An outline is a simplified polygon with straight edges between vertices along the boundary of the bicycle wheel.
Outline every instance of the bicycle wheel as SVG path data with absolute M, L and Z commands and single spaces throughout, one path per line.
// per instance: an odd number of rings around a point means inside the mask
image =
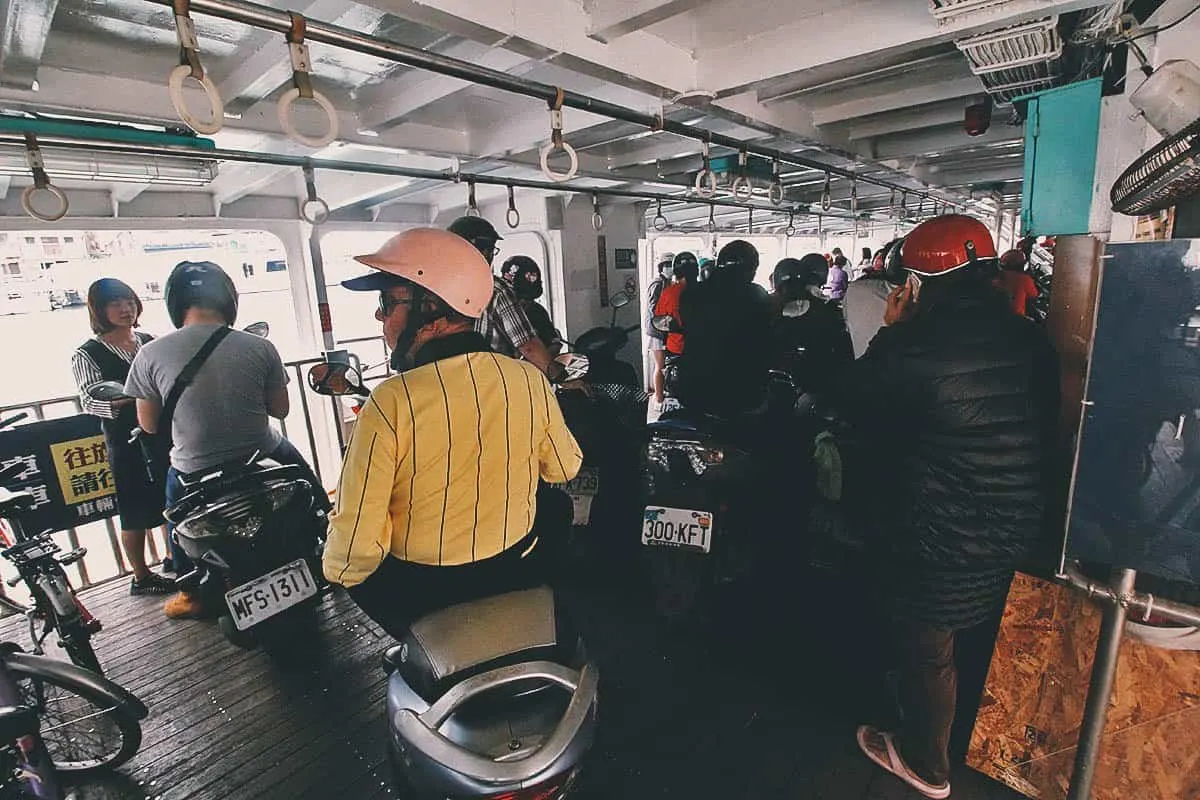
M 5 667 L 21 691 L 21 703 L 37 710 L 41 723 L 40 736 L 57 770 L 77 774 L 85 774 L 117 767 L 129 760 L 141 745 L 142 732 L 139 720 L 105 695 L 91 690 L 83 684 L 44 671 L 32 656 L 17 660 L 14 656 Z

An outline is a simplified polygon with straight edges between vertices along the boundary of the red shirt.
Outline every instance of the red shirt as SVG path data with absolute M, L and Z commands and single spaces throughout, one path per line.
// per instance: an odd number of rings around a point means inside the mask
M 997 284 L 1009 295 L 1012 311 L 1025 317 L 1027 308 L 1027 302 L 1039 296 L 1039 292 L 1033 279 L 1028 273 L 1004 270 L 997 280 Z
M 681 324 L 679 312 L 680 300 L 683 291 L 686 285 L 686 281 L 678 281 L 664 288 L 655 307 L 654 314 L 658 316 L 670 316 L 674 318 L 677 324 Z M 666 342 L 666 348 L 670 353 L 678 355 L 683 353 L 684 345 L 684 336 L 680 333 L 669 333 Z

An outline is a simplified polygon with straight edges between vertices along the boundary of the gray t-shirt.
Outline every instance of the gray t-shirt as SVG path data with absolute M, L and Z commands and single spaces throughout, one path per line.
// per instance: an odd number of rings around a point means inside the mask
M 287 384 L 288 377 L 276 348 L 267 340 L 234 329 L 211 353 L 188 388 L 181 395 L 173 415 L 171 465 L 181 472 L 195 472 L 249 456 L 256 450 L 266 453 L 274 451 L 282 441 L 281 434 L 270 426 L 266 397 Z M 188 326 L 143 345 L 132 363 L 124 391 L 132 397 L 163 403 L 180 372 L 219 326 L 206 324 Z
M 843 306 L 848 330 L 851 338 L 855 359 L 860 358 L 866 351 L 871 341 L 882 326 L 887 306 L 887 297 L 894 288 L 887 281 L 877 278 L 861 278 L 848 285 L 843 302 Z

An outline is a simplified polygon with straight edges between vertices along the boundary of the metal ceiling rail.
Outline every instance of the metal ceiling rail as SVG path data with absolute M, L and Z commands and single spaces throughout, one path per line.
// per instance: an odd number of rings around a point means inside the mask
M 585 186 L 474 173 L 441 171 L 341 160 L 217 148 L 200 150 L 187 146 L 122 142 L 59 136 L 38 136 L 37 143 L 41 147 L 149 156 L 168 156 L 195 159 L 265 164 L 303 169 L 319 169 L 381 175 L 456 183 L 524 188 L 546 191 L 660 201 L 664 203 L 704 206 L 717 206 L 768 212 L 772 214 L 854 219 L 852 214 L 835 211 L 813 211 L 808 204 L 775 205 L 720 198 L 701 198 L 686 194 Z M 26 144 L 23 133 L 0 131 L 0 145 L 10 145 L 24 148 Z M 858 218 L 864 222 L 866 212 L 860 212 Z
M 548 84 L 527 79 L 444 55 L 408 46 L 316 20 L 306 20 L 305 36 L 308 40 L 320 42 L 478 84 L 543 100 L 551 107 L 559 104 L 687 138 L 757 155 L 786 164 L 801 166 L 860 182 L 934 199 L 958 208 L 967 208 L 964 202 L 918 189 L 882 179 L 864 176 L 850 170 L 748 142 L 669 119 L 664 115 L 656 116 Z M 190 10 L 284 34 L 292 30 L 294 22 L 291 13 L 243 0 L 189 0 Z M 172 8 L 174 0 L 148 0 L 156 4 Z

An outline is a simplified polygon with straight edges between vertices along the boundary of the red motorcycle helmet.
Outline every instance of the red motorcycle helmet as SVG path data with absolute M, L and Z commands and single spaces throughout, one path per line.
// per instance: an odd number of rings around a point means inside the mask
M 912 230 L 889 254 L 889 260 L 897 260 L 894 265 L 922 277 L 937 277 L 989 260 L 995 261 L 998 255 L 991 233 L 983 223 L 976 219 L 962 215 L 944 215 L 925 221 Z

